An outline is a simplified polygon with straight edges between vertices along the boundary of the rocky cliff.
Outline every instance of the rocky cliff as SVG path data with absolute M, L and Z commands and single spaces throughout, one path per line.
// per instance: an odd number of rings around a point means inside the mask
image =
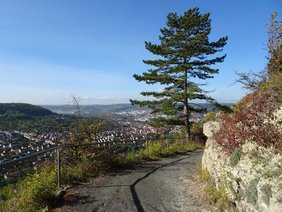
M 213 139 L 213 134 L 219 130 L 220 126 L 219 122 L 209 122 L 204 125 L 204 133 L 208 138 L 202 161 L 203 167 L 206 168 L 214 180 L 217 187 L 219 186 L 224 187 L 230 198 L 236 205 L 239 211 L 273 211 L 282 212 L 282 156 L 281 152 L 271 147 L 268 148 L 260 146 L 256 143 L 251 141 L 248 141 L 238 148 L 230 155 Z M 277 112 L 278 116 L 282 110 Z

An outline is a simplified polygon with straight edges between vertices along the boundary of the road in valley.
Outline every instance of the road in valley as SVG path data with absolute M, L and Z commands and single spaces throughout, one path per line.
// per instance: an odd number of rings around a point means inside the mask
M 197 195 L 198 186 L 193 180 L 193 175 L 196 165 L 201 163 L 203 151 L 199 150 L 187 153 L 183 155 L 167 158 L 157 161 L 152 161 L 141 165 L 137 165 L 131 169 L 126 169 L 116 173 L 108 174 L 108 175 L 91 181 L 87 183 L 79 184 L 68 189 L 64 197 L 64 201 L 60 207 L 51 210 L 55 212 L 66 211 L 88 212 L 92 211 L 105 212 L 113 211 L 111 212 L 124 211 L 128 212 L 135 211 L 139 212 L 148 211 L 166 211 L 170 212 L 177 211 L 207 211 L 207 208 L 201 204 Z

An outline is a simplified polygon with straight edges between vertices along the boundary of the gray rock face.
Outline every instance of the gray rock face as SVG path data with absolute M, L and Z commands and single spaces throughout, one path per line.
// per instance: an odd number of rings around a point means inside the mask
M 202 161 L 202 166 L 207 169 L 215 181 L 217 186 L 223 186 L 231 199 L 235 202 L 239 211 L 261 211 L 282 212 L 282 153 L 272 148 L 264 148 L 251 141 L 247 142 L 239 148 L 231 155 L 226 154 L 222 147 L 217 144 L 213 139 L 212 136 L 215 131 L 219 129 L 219 123 L 215 122 L 209 122 L 204 125 L 204 133 L 208 138 Z

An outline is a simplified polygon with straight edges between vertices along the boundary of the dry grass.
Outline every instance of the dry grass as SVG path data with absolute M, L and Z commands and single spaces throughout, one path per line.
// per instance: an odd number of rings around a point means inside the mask
M 196 169 L 193 176 L 193 181 L 189 182 L 189 185 L 195 185 L 197 189 L 196 189 L 194 194 L 199 200 L 203 206 L 204 206 L 202 211 L 216 211 L 220 212 L 225 211 L 232 212 L 236 212 L 238 211 L 235 207 L 234 205 L 229 199 L 225 190 L 225 187 L 223 186 L 216 188 L 215 183 L 206 169 L 204 169 L 199 165 Z

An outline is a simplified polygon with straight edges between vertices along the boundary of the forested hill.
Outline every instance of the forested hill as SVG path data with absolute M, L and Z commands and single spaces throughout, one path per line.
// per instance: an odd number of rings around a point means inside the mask
M 56 132 L 68 130 L 72 130 L 77 122 L 77 117 L 72 115 L 68 115 L 58 114 L 51 111 L 47 109 L 42 107 L 24 103 L 0 103 L 0 130 L 14 131 L 15 130 L 29 132 L 39 132 L 54 131 Z M 102 120 L 94 117 L 88 117 L 84 119 L 89 123 L 95 123 L 98 121 Z M 112 127 L 111 123 L 107 122 L 108 126 Z
M 42 107 L 24 103 L 0 103 L 0 117 L 10 118 L 25 119 L 30 119 L 39 117 L 43 117 L 51 115 L 54 115 L 54 113 L 47 109 L 43 108 Z

